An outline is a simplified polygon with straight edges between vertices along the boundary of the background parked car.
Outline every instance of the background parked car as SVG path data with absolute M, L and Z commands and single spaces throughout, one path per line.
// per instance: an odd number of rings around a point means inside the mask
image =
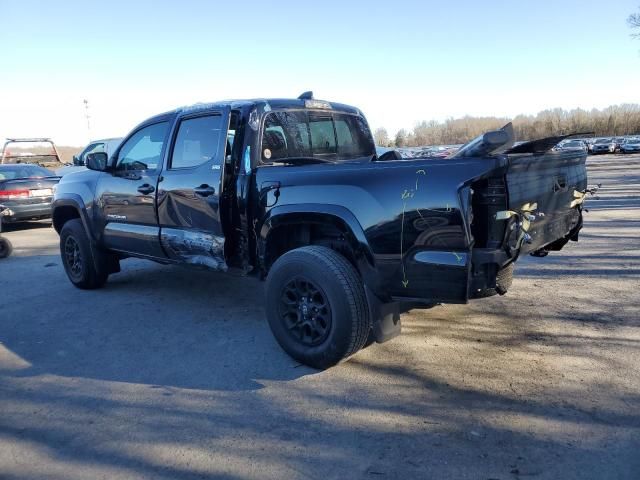
M 583 140 L 575 139 L 570 139 L 559 144 L 556 150 L 561 151 L 579 151 L 584 152 L 586 148 Z
M 615 141 L 611 138 L 601 138 L 596 140 L 592 146 L 591 152 L 594 154 L 609 153 L 614 153 L 615 149 Z
M 119 137 L 110 138 L 95 140 L 91 142 L 77 155 L 73 155 L 73 165 L 61 168 L 55 171 L 58 176 L 63 176 L 74 171 L 85 170 L 85 159 L 87 154 L 92 153 L 105 152 L 109 157 L 117 148 L 123 139 Z
M 60 180 L 52 171 L 37 165 L 20 163 L 22 164 L 0 164 L 0 203 L 4 208 L 3 213 L 3 223 L 51 218 L 51 206 L 54 188 Z
M 640 136 L 635 138 L 628 138 L 624 141 L 620 147 L 620 153 L 631 153 L 640 152 Z
M 622 145 L 625 141 L 626 140 L 625 137 L 614 137 L 613 140 L 615 144 L 615 152 L 619 152 Z
M 593 145 L 597 139 L 593 138 L 589 138 L 591 139 L 586 139 L 585 141 L 588 153 L 591 154 Z

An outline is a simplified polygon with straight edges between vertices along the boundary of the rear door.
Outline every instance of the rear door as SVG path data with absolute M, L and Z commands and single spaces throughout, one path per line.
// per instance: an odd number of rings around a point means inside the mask
M 531 244 L 525 243 L 522 248 L 523 253 L 534 251 L 567 236 L 581 221 L 581 215 L 578 209 L 576 192 L 583 192 L 587 186 L 586 153 L 569 151 L 556 153 L 519 155 L 510 156 L 508 171 L 506 175 L 509 209 L 515 211 L 521 211 L 529 205 L 536 204 L 535 219 L 530 226 L 528 232 L 531 236 Z
M 166 166 L 159 184 L 157 197 L 161 244 L 167 256 L 177 261 L 201 265 L 220 270 L 227 269 L 224 254 L 224 233 L 222 227 L 220 213 L 221 184 L 228 142 L 227 137 L 230 110 L 226 107 L 181 117 L 176 124 Z

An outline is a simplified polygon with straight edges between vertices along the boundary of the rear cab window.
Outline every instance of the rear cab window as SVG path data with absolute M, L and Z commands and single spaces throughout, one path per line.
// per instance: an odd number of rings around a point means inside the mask
M 375 153 L 375 149 L 370 132 L 364 119 L 357 115 L 339 112 L 306 110 L 285 110 L 269 112 L 265 117 L 262 136 L 260 159 L 263 164 L 275 163 L 291 158 L 314 158 L 322 160 L 337 161 L 369 160 Z

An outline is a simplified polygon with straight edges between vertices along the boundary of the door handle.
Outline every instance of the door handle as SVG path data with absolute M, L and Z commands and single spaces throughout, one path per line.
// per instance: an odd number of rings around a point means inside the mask
M 207 184 L 204 184 L 200 186 L 193 189 L 195 194 L 203 197 L 207 197 L 215 194 L 215 189 Z
M 146 195 L 151 193 L 155 191 L 155 189 L 152 185 L 148 184 L 144 184 L 140 186 L 139 186 L 137 190 L 141 193 Z

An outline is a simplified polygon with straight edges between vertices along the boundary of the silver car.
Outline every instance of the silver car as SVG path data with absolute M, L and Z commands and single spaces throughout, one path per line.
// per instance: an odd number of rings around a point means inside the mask
M 573 140 L 568 140 L 563 142 L 558 145 L 557 150 L 560 151 L 585 151 L 586 149 L 585 144 L 583 140 L 575 139 L 571 139 Z
M 614 140 L 610 138 L 601 138 L 596 140 L 593 144 L 591 148 L 591 153 L 595 154 L 608 153 L 615 153 L 616 144 Z
M 628 138 L 620 145 L 620 151 L 623 153 L 631 153 L 640 152 L 640 138 Z

